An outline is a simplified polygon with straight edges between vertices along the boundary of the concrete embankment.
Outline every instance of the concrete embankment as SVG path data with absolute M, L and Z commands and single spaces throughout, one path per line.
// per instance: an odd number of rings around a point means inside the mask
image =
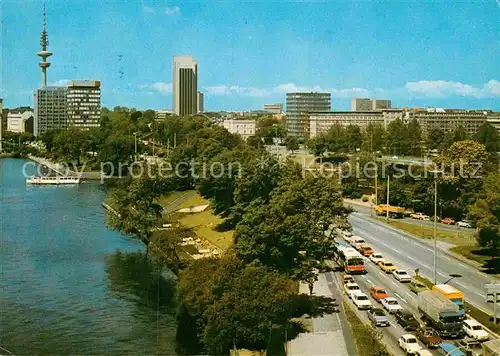
M 69 169 L 67 165 L 55 163 L 44 158 L 31 155 L 28 155 L 28 158 L 37 163 L 44 166 L 60 175 L 69 176 L 78 176 L 84 180 L 101 180 L 101 171 L 86 171 L 78 172 L 74 170 Z

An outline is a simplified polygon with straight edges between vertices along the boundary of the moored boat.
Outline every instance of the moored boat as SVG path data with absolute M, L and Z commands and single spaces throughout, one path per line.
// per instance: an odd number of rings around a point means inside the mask
M 58 185 L 79 184 L 80 182 L 80 178 L 76 176 L 57 176 L 53 177 L 45 176 L 39 177 L 41 176 L 34 176 L 36 177 L 31 177 L 25 180 L 27 184 L 38 185 Z

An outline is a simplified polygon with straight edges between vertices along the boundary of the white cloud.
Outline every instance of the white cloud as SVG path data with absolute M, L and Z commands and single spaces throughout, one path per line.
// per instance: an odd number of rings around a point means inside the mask
M 59 81 L 49 83 L 48 86 L 68 86 L 70 84 L 71 80 L 65 79 L 60 79 L 62 80 L 57 80 Z
M 415 82 L 407 82 L 405 86 L 409 93 L 416 96 L 442 98 L 453 96 L 459 96 L 481 98 L 500 96 L 500 82 L 496 80 L 491 80 L 482 87 L 473 86 L 468 84 L 464 84 L 459 82 L 439 80 L 435 81 L 422 80 Z
M 282 95 L 291 92 L 330 92 L 334 97 L 341 98 L 349 98 L 355 96 L 365 96 L 370 95 L 370 91 L 363 88 L 347 88 L 343 89 L 323 88 L 317 85 L 315 86 L 300 86 L 293 83 L 283 83 L 270 88 L 245 87 L 232 85 L 233 86 L 224 85 L 208 86 L 203 88 L 207 93 L 213 95 L 235 95 L 255 97 L 263 97 L 278 94 Z
M 142 9 L 144 13 L 149 14 L 155 14 L 155 12 L 156 12 L 154 8 L 148 6 L 144 6 Z
M 179 14 L 180 12 L 180 8 L 177 6 L 172 6 L 174 7 L 169 7 L 165 8 L 164 13 L 169 16 Z
M 152 84 L 146 87 L 156 90 L 161 93 L 159 94 L 166 95 L 172 92 L 172 83 L 157 82 Z

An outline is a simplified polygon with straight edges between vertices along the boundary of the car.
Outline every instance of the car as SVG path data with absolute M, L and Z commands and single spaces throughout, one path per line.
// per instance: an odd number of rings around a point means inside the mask
M 421 350 L 417 350 L 415 354 L 417 356 L 433 356 L 433 355 L 429 350 L 423 349 L 419 349 Z
M 378 263 L 384 259 L 383 255 L 380 253 L 374 252 L 369 258 L 372 262 L 378 265 Z
M 372 308 L 368 313 L 368 318 L 374 326 L 378 326 L 382 327 L 389 326 L 390 324 L 389 320 L 386 315 L 383 309 L 379 308 Z
M 410 334 L 403 334 L 398 340 L 399 345 L 403 351 L 407 354 L 411 355 L 415 355 L 420 349 L 421 351 L 421 347 L 418 343 L 417 339 L 414 335 Z
M 357 308 L 361 310 L 367 309 L 371 309 L 373 306 L 371 302 L 366 294 L 360 291 L 356 292 L 352 292 L 352 299 Z
M 385 298 L 380 301 L 383 307 L 391 314 L 399 310 L 401 310 L 403 309 L 399 303 L 395 298 L 391 297 L 386 297 L 388 298 Z
M 471 354 L 475 356 L 478 355 L 483 355 L 482 345 L 479 341 L 472 339 L 468 338 L 464 338 L 464 339 L 459 340 L 456 342 L 457 346 L 460 346 L 462 350 L 467 351 L 465 352 L 470 351 Z
M 406 331 L 416 331 L 419 327 L 420 325 L 411 312 L 403 309 L 404 310 L 397 310 L 394 314 L 395 317 L 398 322 L 403 328 Z
M 471 228 L 472 226 L 469 222 L 465 221 L 461 221 L 457 222 L 457 224 L 459 227 L 467 228 Z
M 417 330 L 416 335 L 419 340 L 427 347 L 429 348 L 433 348 L 438 347 L 439 344 L 443 342 L 441 338 L 433 328 L 429 327 L 422 327 Z
M 353 247 L 357 249 L 359 244 L 360 245 L 366 243 L 364 239 L 358 236 L 352 236 L 350 242 L 350 243 Z
M 344 284 L 349 283 L 347 282 L 355 283 L 353 276 L 348 274 L 343 274 L 342 276 L 342 280 Z
M 393 273 L 396 269 L 396 268 L 393 263 L 385 259 L 378 263 L 378 265 L 382 271 L 383 271 L 386 273 Z
M 485 341 L 489 339 L 489 334 L 484 330 L 482 325 L 478 322 L 472 319 L 468 319 L 463 322 L 463 330 L 467 336 L 475 340 L 480 341 Z
M 411 214 L 410 213 L 410 217 L 414 219 L 429 221 L 430 219 L 430 217 L 429 216 L 419 212 Z
M 393 273 L 394 278 L 400 282 L 403 283 L 408 283 L 411 281 L 411 277 L 410 276 L 405 270 L 401 269 L 396 269 Z
M 374 300 L 375 299 L 378 302 L 382 301 L 381 300 L 386 298 L 389 297 L 389 296 L 385 290 L 381 287 L 376 286 L 372 286 L 370 289 L 370 294 Z
M 358 285 L 355 283 L 349 282 L 345 284 L 344 283 L 344 287 L 345 291 L 349 298 L 352 298 L 352 294 L 356 292 L 360 291 L 360 289 Z
M 409 289 L 413 292 L 418 294 L 419 293 L 426 290 L 429 290 L 429 288 L 420 280 L 415 277 L 413 277 L 410 282 L 409 285 Z
M 442 219 L 441 220 L 440 222 L 444 224 L 451 225 L 455 224 L 455 221 L 451 218 L 446 217 Z
M 360 244 L 358 250 L 363 256 L 368 257 L 374 253 L 374 252 L 371 246 L 367 244 Z

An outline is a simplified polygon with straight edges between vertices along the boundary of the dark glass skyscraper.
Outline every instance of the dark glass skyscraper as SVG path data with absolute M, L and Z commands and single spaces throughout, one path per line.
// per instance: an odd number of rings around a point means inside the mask
M 191 56 L 174 56 L 173 63 L 173 113 L 180 116 L 192 115 L 197 113 L 197 61 Z

